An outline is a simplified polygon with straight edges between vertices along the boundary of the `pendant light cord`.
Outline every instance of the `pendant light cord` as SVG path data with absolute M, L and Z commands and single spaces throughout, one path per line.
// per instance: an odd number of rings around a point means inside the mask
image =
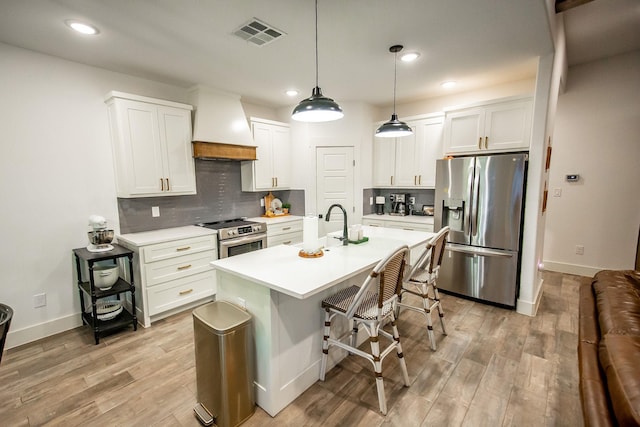
M 397 75 L 397 52 L 398 51 L 394 52 L 394 84 L 393 105 L 393 114 L 397 113 L 396 112 L 396 95 Z
M 316 87 L 318 87 L 318 0 L 315 0 L 315 52 L 316 74 Z

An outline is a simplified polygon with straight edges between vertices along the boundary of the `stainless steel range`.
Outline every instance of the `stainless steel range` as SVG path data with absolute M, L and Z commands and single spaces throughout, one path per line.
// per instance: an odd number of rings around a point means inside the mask
M 201 223 L 195 225 L 216 230 L 218 231 L 218 250 L 219 258 L 224 258 L 265 248 L 267 247 L 267 228 L 266 223 L 260 222 L 248 221 L 244 219 L 233 219 L 231 220 Z

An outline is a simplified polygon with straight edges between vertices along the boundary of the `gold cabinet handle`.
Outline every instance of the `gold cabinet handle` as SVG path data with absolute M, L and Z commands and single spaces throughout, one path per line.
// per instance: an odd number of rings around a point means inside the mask
M 193 292 L 193 289 L 189 288 L 191 289 L 184 290 L 179 292 L 179 295 L 185 295 L 190 293 Z
M 178 267 L 177 266 L 177 270 L 185 270 L 190 268 L 193 266 L 190 264 L 186 265 Z
M 170 191 L 169 178 L 165 178 L 166 181 L 167 191 Z
M 176 248 L 176 251 L 180 252 L 181 251 L 185 251 L 191 249 L 191 247 L 189 246 L 186 246 L 182 247 Z
M 164 181 L 161 177 L 160 179 L 161 185 L 161 191 L 164 191 Z
M 288 245 L 292 243 L 292 241 L 290 240 L 282 243 L 285 245 Z
M 291 229 L 291 227 L 286 227 L 282 228 L 282 231 L 286 231 Z
M 275 184 L 276 182 L 275 186 L 278 187 L 278 177 L 275 177 Z
M 485 139 L 485 149 L 488 149 L 488 136 L 486 136 Z
M 418 178 L 418 184 L 421 185 L 421 175 L 419 175 Z
M 483 148 L 482 147 L 482 137 L 479 137 L 478 148 L 479 149 Z
M 395 177 L 391 176 L 390 179 L 391 185 L 393 185 L 393 178 Z

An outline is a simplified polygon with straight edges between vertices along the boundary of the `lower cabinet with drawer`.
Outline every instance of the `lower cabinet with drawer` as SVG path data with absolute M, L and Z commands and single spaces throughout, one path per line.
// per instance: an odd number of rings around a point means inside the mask
M 179 228 L 118 236 L 118 243 L 133 250 L 137 268 L 134 270 L 136 289 L 136 308 L 139 322 L 145 327 L 149 327 L 152 322 L 183 310 L 191 308 L 204 302 L 213 300 L 216 292 L 216 274 L 210 263 L 217 258 L 217 241 L 215 232 L 198 227 L 181 227 Z
M 433 217 L 419 217 L 411 216 L 407 217 L 386 215 L 373 215 L 369 217 L 363 217 L 362 222 L 365 225 L 376 227 L 381 227 L 430 232 L 434 232 Z M 410 258 L 412 261 L 417 259 L 425 248 L 423 247 L 418 247 L 411 250 Z
M 296 217 L 289 219 L 285 217 L 284 219 L 266 221 L 267 225 L 267 248 L 281 244 L 287 244 L 285 245 L 301 243 L 303 240 L 303 222 L 301 217 Z

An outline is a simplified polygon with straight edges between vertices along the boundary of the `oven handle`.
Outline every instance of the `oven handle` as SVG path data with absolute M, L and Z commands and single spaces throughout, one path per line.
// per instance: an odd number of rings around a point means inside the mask
M 222 241 L 220 241 L 220 246 L 223 247 L 237 246 L 239 244 L 243 244 L 250 243 L 262 240 L 266 238 L 266 233 L 259 233 L 261 234 L 256 234 L 248 236 L 244 236 L 230 239 Z

